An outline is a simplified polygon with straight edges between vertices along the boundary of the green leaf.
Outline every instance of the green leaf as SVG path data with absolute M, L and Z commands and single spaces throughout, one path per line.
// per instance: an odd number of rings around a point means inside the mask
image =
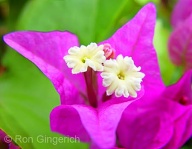
M 138 4 L 143 5 L 150 2 L 157 3 L 161 0 L 135 0 L 135 2 L 140 3 Z
M 90 42 L 97 41 L 101 41 L 112 33 L 118 27 L 122 25 L 129 19 L 133 16 L 140 7 L 134 1 L 120 0 L 119 1 L 113 0 L 64 0 L 62 1 L 58 0 L 54 1 L 50 0 L 42 0 L 40 1 L 30 1 L 21 15 L 20 20 L 18 25 L 18 29 L 36 30 L 40 31 L 61 30 L 68 30 L 76 34 L 79 38 L 81 43 L 85 44 L 89 44 Z
M 179 69 L 175 67 L 171 61 L 169 57 L 167 45 L 169 36 L 170 35 L 170 31 L 166 28 L 164 27 L 162 22 L 160 21 L 162 20 L 157 20 L 155 31 L 154 41 L 154 45 L 157 52 L 159 64 L 160 64 L 160 67 L 163 80 L 167 86 L 168 85 L 174 83 L 180 77 L 179 74 L 180 73 L 174 72 Z
M 101 0 L 99 1 L 98 2 L 98 6 L 96 19 L 95 19 L 97 23 L 96 22 L 95 31 L 95 39 L 97 42 L 105 39 L 110 36 L 121 26 L 125 24 L 128 20 L 132 18 L 141 7 L 141 6 L 134 2 L 135 1 L 119 0 L 121 1 L 114 0 L 108 1 L 110 0 Z

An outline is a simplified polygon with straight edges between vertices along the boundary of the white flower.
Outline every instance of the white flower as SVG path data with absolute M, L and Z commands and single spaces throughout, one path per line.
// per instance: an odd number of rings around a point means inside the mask
M 114 59 L 106 60 L 104 64 L 104 70 L 101 74 L 101 76 L 103 79 L 103 86 L 108 88 L 106 92 L 108 96 L 114 93 L 115 93 L 115 96 L 118 97 L 122 96 L 127 97 L 131 96 L 132 97 L 137 97 L 137 92 L 135 91 L 139 91 L 141 88 L 141 83 L 144 76 L 145 76 L 144 73 L 138 71 L 142 70 L 141 69 L 141 67 L 137 67 L 135 66 L 133 61 L 132 58 L 127 56 L 123 58 L 123 56 L 118 54 L 117 59 Z
M 103 71 L 103 67 L 102 63 L 104 63 L 106 59 L 105 55 L 104 57 L 103 45 L 97 46 L 97 44 L 95 43 L 91 43 L 90 45 L 86 46 L 83 45 L 79 47 L 71 47 L 68 52 L 70 54 L 65 56 L 64 55 L 64 59 L 67 64 L 68 67 L 71 68 L 72 68 L 72 73 L 75 74 L 88 71 L 87 70 L 89 66 L 91 68 L 95 71 Z

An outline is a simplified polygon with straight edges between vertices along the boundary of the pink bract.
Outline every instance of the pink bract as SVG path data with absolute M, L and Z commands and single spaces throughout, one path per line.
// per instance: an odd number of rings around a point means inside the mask
M 175 28 L 174 29 L 170 36 L 168 46 L 170 57 L 173 63 L 178 66 L 183 66 L 185 70 L 192 68 L 192 26 L 191 28 L 192 20 L 192 13 L 187 19 L 182 22 Z
M 136 101 L 129 106 L 124 112 L 117 130 L 118 134 L 119 141 L 122 146 L 129 149 L 141 149 L 146 148 L 151 149 L 158 148 L 169 149 L 173 149 L 180 148 L 192 135 L 192 90 L 191 86 L 192 82 L 192 70 L 188 70 L 185 74 L 178 82 L 173 85 L 165 87 L 160 90 L 157 86 L 156 92 L 156 96 L 148 96 L 148 93 L 145 92 L 145 94 L 140 100 Z
M 178 0 L 178 1 L 175 6 L 172 13 L 171 19 L 171 23 L 173 26 L 174 27 L 175 27 L 181 23 L 186 19 L 192 14 L 192 8 L 191 10 L 192 2 L 191 0 Z

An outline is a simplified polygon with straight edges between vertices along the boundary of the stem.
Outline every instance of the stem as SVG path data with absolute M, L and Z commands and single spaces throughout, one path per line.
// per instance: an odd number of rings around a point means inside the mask
M 90 68 L 88 68 L 87 72 L 84 73 L 84 75 L 86 83 L 87 89 L 87 93 L 89 104 L 93 107 L 97 107 L 97 88 L 96 77 L 96 73 Z
M 179 67 L 175 67 L 175 71 L 173 72 L 170 82 L 169 80 L 169 84 L 171 84 L 177 81 L 182 75 L 184 73 L 184 69 L 181 67 L 183 66 Z

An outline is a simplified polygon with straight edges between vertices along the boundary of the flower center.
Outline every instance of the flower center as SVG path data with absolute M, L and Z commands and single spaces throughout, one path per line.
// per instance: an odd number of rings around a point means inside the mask
M 106 87 L 107 87 L 107 92 L 106 90 L 107 95 L 111 95 L 115 92 L 115 96 L 118 97 L 122 96 L 127 97 L 131 96 L 132 97 L 137 97 L 137 90 L 138 92 L 141 88 L 141 84 L 142 80 L 145 75 L 141 72 L 140 73 L 141 68 L 135 66 L 133 61 L 131 57 L 127 57 L 127 56 L 123 58 L 123 56 L 118 54 L 117 59 L 114 59 L 106 60 L 104 64 L 104 70 L 101 74 L 101 76 L 103 79 L 103 86 Z
M 117 75 L 120 80 L 125 80 L 125 77 L 123 73 L 122 72 Z
M 82 60 L 83 64 L 84 63 L 87 61 L 85 60 L 89 58 L 86 57 L 85 56 Z

